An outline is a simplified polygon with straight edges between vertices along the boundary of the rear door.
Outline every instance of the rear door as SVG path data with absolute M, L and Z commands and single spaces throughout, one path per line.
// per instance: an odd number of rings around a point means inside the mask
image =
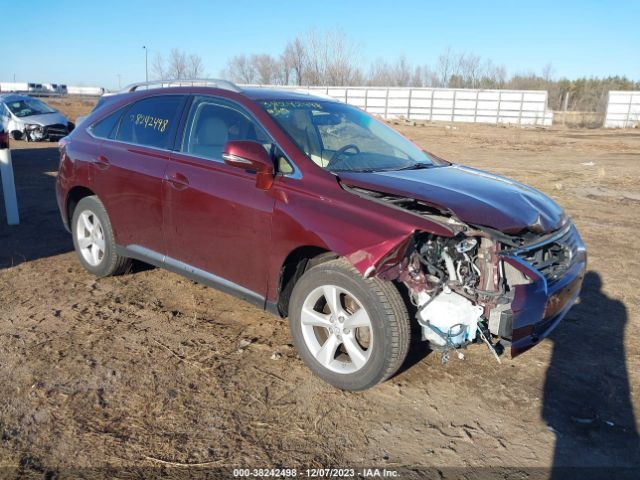
M 165 223 L 168 263 L 174 260 L 180 262 L 179 268 L 197 269 L 210 275 L 209 279 L 220 287 L 229 289 L 255 303 L 266 295 L 267 268 L 270 249 L 271 225 L 274 199 L 270 192 L 255 188 L 256 173 L 225 165 L 222 156 L 223 147 L 229 140 L 252 140 L 262 144 L 270 152 L 273 142 L 247 111 L 234 103 L 217 97 L 202 96 L 193 98 L 186 120 L 183 137 L 177 141 L 180 150 L 173 153 L 165 175 L 166 214 Z
M 139 100 L 124 110 L 116 129 L 102 143 L 97 156 L 93 160 L 94 183 L 99 197 L 105 205 L 113 227 L 117 243 L 122 246 L 138 246 L 159 254 L 164 254 L 165 246 L 162 233 L 163 217 L 162 196 L 163 178 L 169 159 L 169 150 L 173 144 L 186 95 L 158 95 Z

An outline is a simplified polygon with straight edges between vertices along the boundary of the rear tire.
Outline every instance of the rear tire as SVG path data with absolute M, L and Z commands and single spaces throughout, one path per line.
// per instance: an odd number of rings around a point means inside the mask
M 87 271 L 98 277 L 104 277 L 126 273 L 131 268 L 131 260 L 116 253 L 116 246 L 113 232 L 108 215 L 101 201 L 95 196 L 89 196 L 81 199 L 76 206 L 72 217 L 71 228 L 74 246 L 80 262 Z
M 399 369 L 406 357 L 410 341 L 410 323 L 406 306 L 397 288 L 391 283 L 375 278 L 363 278 L 357 270 L 344 259 L 336 259 L 313 267 L 302 275 L 294 287 L 289 308 L 289 322 L 295 346 L 306 365 L 323 380 L 343 390 L 358 391 L 367 389 L 389 378 Z

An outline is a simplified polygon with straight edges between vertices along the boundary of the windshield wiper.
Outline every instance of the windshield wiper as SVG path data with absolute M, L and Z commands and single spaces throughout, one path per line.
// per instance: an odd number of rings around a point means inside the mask
M 336 173 L 341 172 L 364 173 L 373 173 L 390 172 L 394 171 L 432 168 L 434 166 L 431 164 L 417 162 L 406 167 L 398 168 L 373 168 L 351 169 L 332 169 L 331 171 Z
M 408 166 L 397 169 L 398 170 L 411 170 L 424 169 L 431 168 L 434 166 L 431 164 L 421 162 L 417 162 Z
M 331 169 L 330 171 L 334 173 L 372 173 L 381 171 L 385 170 L 381 170 L 372 168 L 367 168 L 369 169 Z

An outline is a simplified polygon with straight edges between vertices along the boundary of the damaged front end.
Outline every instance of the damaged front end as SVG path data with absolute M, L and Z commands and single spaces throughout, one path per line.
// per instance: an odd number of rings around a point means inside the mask
M 443 364 L 454 350 L 460 358 L 464 357 L 460 349 L 474 342 L 484 342 L 497 359 L 507 346 L 511 346 L 511 355 L 515 356 L 529 349 L 550 333 L 577 299 L 586 267 L 586 251 L 578 232 L 568 218 L 559 229 L 549 233 L 536 233 L 530 229 L 517 235 L 511 235 L 486 227 L 466 224 L 452 214 L 420 201 L 358 189 L 353 192 L 439 222 L 451 230 L 452 236 L 442 236 L 423 231 L 415 231 L 410 238 L 401 242 L 367 272 L 383 279 L 404 284 L 415 307 L 417 320 L 421 327 L 423 339 L 429 342 L 432 349 L 441 352 Z
M 27 142 L 38 142 L 47 140 L 52 141 L 57 141 L 70 133 L 73 129 L 73 124 L 70 123 L 66 125 L 62 124 L 41 125 L 39 124 L 26 124 L 22 131 L 14 131 L 14 137 L 17 139 L 21 139 Z

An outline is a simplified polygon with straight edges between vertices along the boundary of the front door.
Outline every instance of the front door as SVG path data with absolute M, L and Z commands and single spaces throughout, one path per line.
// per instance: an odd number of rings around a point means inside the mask
M 270 192 L 255 188 L 256 174 L 226 165 L 222 158 L 223 147 L 229 140 L 252 140 L 261 143 L 270 151 L 272 142 L 264 131 L 245 110 L 231 102 L 215 97 L 195 97 L 191 105 L 178 151 L 173 153 L 165 175 L 165 235 L 167 247 L 167 266 L 172 267 L 171 262 L 179 262 L 178 268 L 185 268 L 199 275 L 208 274 L 210 281 L 259 304 L 267 294 L 267 269 L 270 252 L 271 225 L 274 200 Z

